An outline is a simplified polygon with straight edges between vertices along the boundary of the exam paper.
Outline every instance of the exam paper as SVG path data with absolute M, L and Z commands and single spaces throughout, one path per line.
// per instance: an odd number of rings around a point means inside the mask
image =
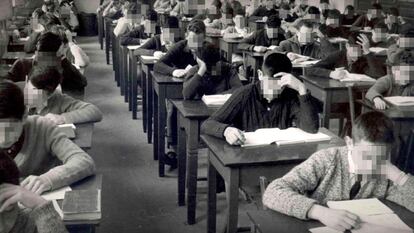
M 344 82 L 358 82 L 356 81 L 365 82 L 375 82 L 376 80 L 366 75 L 362 74 L 350 73 L 346 70 L 345 71 L 346 73 L 345 78 L 344 78 L 339 81 Z
M 391 96 L 389 97 L 384 97 L 384 100 L 389 103 L 396 106 L 414 106 L 414 96 Z
M 337 209 L 346 210 L 359 216 L 366 216 L 386 214 L 392 214 L 393 212 L 392 210 L 376 198 L 372 198 L 370 199 L 349 200 L 345 201 L 328 201 L 327 203 L 328 207 L 332 208 L 333 209 Z
M 407 225 L 395 214 L 382 214 L 384 215 L 361 216 L 362 223 L 358 229 L 352 230 L 353 233 L 368 233 L 372 232 L 379 233 L 386 233 L 390 232 L 397 233 L 412 233 L 412 229 Z
M 332 229 L 328 227 L 320 227 L 316 228 L 313 228 L 308 230 L 312 233 L 343 233 L 340 231 L 338 231 L 334 229 Z
M 44 199 L 49 200 L 63 200 L 65 195 L 66 191 L 71 191 L 72 189 L 68 186 L 66 186 L 59 189 L 53 191 L 47 192 L 42 195 L 41 195 Z

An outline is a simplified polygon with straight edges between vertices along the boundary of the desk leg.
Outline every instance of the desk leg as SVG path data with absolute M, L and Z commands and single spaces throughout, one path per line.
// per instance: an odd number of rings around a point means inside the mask
M 187 154 L 188 166 L 187 179 L 188 183 L 187 196 L 187 205 L 188 203 L 187 212 L 187 220 L 190 225 L 195 224 L 196 210 L 197 184 L 198 162 L 198 145 L 199 129 L 198 120 L 189 120 L 188 124 L 186 128 L 187 138 Z
M 166 100 L 165 91 L 166 91 L 164 87 L 160 87 L 159 90 L 157 101 L 158 114 L 153 116 L 158 118 L 157 123 L 158 139 L 157 148 L 156 146 L 158 160 L 159 162 L 159 177 L 164 177 L 165 175 L 165 165 L 164 161 L 165 151 L 165 138 L 166 116 Z
M 154 160 L 158 160 L 158 151 L 159 137 L 159 133 L 158 126 L 159 128 L 158 119 L 159 111 L 158 98 L 159 98 L 155 90 L 151 89 L 151 90 L 153 94 L 153 101 L 154 119 L 154 133 L 153 152 L 153 156 Z M 149 135 L 149 128 L 147 128 L 148 132 Z M 147 80 L 147 84 L 149 81 L 150 80 Z
M 140 79 L 141 77 L 140 83 L 142 100 L 141 98 L 142 111 L 141 109 L 142 115 L 142 124 L 144 133 L 147 133 L 147 101 L 146 84 L 146 80 L 145 76 L 146 76 L 143 70 L 144 70 L 144 66 L 143 64 L 139 64 L 140 70 Z M 135 99 L 137 99 L 136 97 Z M 137 90 L 136 91 L 137 93 Z
M 208 197 L 207 218 L 207 232 L 210 233 L 216 233 L 216 207 L 217 209 L 216 203 L 217 199 L 216 188 L 216 177 L 217 173 L 216 169 L 212 164 L 209 158 L 208 167 Z M 212 156 L 211 151 L 207 152 L 209 153 L 208 157 Z
M 131 84 L 131 92 L 130 101 L 131 105 L 132 117 L 133 119 L 137 119 L 138 104 L 137 101 L 137 78 L 139 65 L 137 65 L 137 63 L 134 57 L 135 57 L 132 53 L 131 56 L 129 58 L 129 65 Z M 144 131 L 145 133 L 145 128 Z
M 184 206 L 185 204 L 185 191 L 186 171 L 187 161 L 186 154 L 186 133 L 184 127 L 186 123 L 186 119 L 183 118 L 181 114 L 177 113 L 180 115 L 177 118 L 177 129 L 178 127 L 177 136 L 178 136 L 177 140 L 177 144 L 178 166 L 178 205 L 180 206 Z
M 322 127 L 329 129 L 330 116 L 331 112 L 332 98 L 332 92 L 327 92 L 326 97 L 324 102 L 323 111 Z
M 155 116 L 157 116 L 154 109 L 154 115 L 153 112 L 153 93 L 154 95 L 153 89 L 153 85 L 152 76 L 148 69 L 147 71 L 146 76 L 146 83 L 147 103 L 147 142 L 150 143 L 152 142 L 153 126 L 153 118 L 154 120 L 154 142 L 156 137 L 155 134 L 156 130 L 155 127 Z M 155 160 L 158 157 L 154 157 Z M 154 102 L 155 104 L 155 99 Z
M 226 190 L 226 192 L 229 192 L 227 202 L 227 233 L 236 233 L 238 229 L 237 225 L 238 223 L 238 207 L 239 185 L 239 173 L 237 169 L 232 169 L 230 170 L 229 185 L 229 190 Z

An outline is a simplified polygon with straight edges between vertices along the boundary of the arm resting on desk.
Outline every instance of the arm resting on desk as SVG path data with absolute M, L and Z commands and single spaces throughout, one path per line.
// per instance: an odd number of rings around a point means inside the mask
M 81 123 L 98 122 L 102 120 L 103 116 L 102 112 L 94 105 L 90 103 L 84 102 L 80 100 L 72 98 L 73 97 L 63 94 L 55 94 L 60 96 L 58 104 L 60 106 L 61 114 L 65 119 L 65 123 Z
M 136 55 L 142 55 L 153 56 L 155 51 L 160 51 L 161 49 L 162 48 L 157 48 L 157 39 L 155 35 L 154 37 L 153 37 L 147 41 L 139 48 L 133 53 Z
M 342 52 L 335 52 L 330 55 L 326 58 L 320 61 L 311 67 L 306 68 L 306 74 L 309 76 L 318 76 L 330 78 L 330 73 L 337 67 L 335 67 L 336 63 L 340 57 L 340 53 Z
M 386 75 L 386 69 L 383 63 L 380 59 L 379 59 L 371 52 L 365 56 L 368 64 L 365 68 L 364 73 L 369 76 L 373 78 L 377 79 Z
M 239 46 L 238 44 L 238 49 L 240 50 L 244 50 L 253 51 L 258 32 L 256 30 L 256 32 L 240 41 Z
M 39 38 L 41 34 L 40 32 L 34 32 L 29 36 L 29 40 L 25 43 L 24 47 L 24 51 L 27 53 L 32 53 L 36 51 L 36 48 Z
M 368 100 L 373 101 L 374 98 L 377 97 L 382 97 L 391 89 L 392 85 L 392 81 L 390 77 L 389 76 L 385 76 L 380 78 L 379 78 L 375 83 L 368 91 L 365 96 Z
M 141 39 L 146 39 L 146 37 L 144 31 L 142 27 L 139 27 L 141 28 L 131 30 L 131 31 L 124 34 L 120 36 L 120 43 L 122 46 L 133 45 L 140 45 Z

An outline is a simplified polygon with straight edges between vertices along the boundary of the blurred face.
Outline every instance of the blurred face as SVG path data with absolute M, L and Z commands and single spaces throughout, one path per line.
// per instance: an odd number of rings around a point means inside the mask
M 286 19 L 289 14 L 289 10 L 281 9 L 279 11 L 279 17 L 282 19 Z
M 347 44 L 346 46 L 347 52 L 347 56 L 351 61 L 355 61 L 360 57 L 362 56 L 362 48 L 360 46 L 356 45 L 351 45 Z
M 207 6 L 209 7 L 207 8 L 208 14 L 217 14 L 218 10 L 216 6 L 212 5 L 209 5 L 211 6 Z
M 141 23 L 142 15 L 140 14 L 128 14 L 124 17 L 126 17 L 127 22 L 133 25 L 134 26 Z
M 203 43 L 205 39 L 205 35 L 203 33 L 197 34 L 194 32 L 190 31 L 187 36 L 188 45 L 191 50 L 196 50 L 202 47 Z
M 321 14 L 307 14 L 304 16 L 304 20 L 305 19 L 308 21 L 315 22 L 319 22 L 321 18 L 320 15 Z
M 162 28 L 161 38 L 165 43 L 170 42 L 168 43 L 173 43 L 178 39 L 179 35 L 179 29 L 177 28 Z
M 148 34 L 155 34 L 156 32 L 156 22 L 151 21 L 147 19 L 147 20 L 144 21 L 144 32 Z
M 273 9 L 274 8 L 274 4 L 272 0 L 267 0 L 265 3 L 265 7 L 268 9 Z
M 269 77 L 262 72 L 261 70 L 258 70 L 258 77 L 261 82 L 261 89 L 263 97 L 269 100 L 272 100 L 276 98 L 281 95 L 282 90 L 281 81 L 281 77 Z
M 368 9 L 367 13 L 367 17 L 369 20 L 377 18 L 381 15 L 381 11 L 377 9 Z
M 396 84 L 403 85 L 409 84 L 414 82 L 414 66 L 412 65 L 400 65 L 398 66 L 392 66 L 391 69 L 393 75 L 394 81 Z
M 400 37 L 398 41 L 398 44 L 400 48 L 414 48 L 414 38 L 406 37 Z
M 25 104 L 30 108 L 36 108 L 41 109 L 46 106 L 47 106 L 48 98 L 50 95 L 47 91 L 40 89 L 36 88 L 29 80 L 26 85 L 24 90 L 25 100 Z
M 313 34 L 313 30 L 314 29 L 303 26 L 302 26 L 298 32 L 297 34 L 298 40 L 300 44 L 308 44 L 313 42 L 314 41 Z
M 273 39 L 278 37 L 279 29 L 280 28 L 273 28 L 266 26 L 266 32 L 269 39 Z
M 374 30 L 372 30 L 372 39 L 374 42 L 385 41 L 387 38 L 387 29 L 383 28 L 374 28 Z
M 244 16 L 240 15 L 236 15 L 233 19 L 233 21 L 236 27 L 239 28 L 244 28 L 246 24 L 246 18 Z
M 5 149 L 5 148 L 9 148 L 16 142 L 17 142 L 23 130 L 24 121 L 21 119 L 6 118 L 8 119 L 0 119 L 0 148 Z
M 333 26 L 331 27 L 335 27 L 339 26 L 339 18 L 332 18 L 328 17 L 326 20 L 326 25 Z
M 398 17 L 394 15 L 388 14 L 387 17 L 387 21 L 392 24 L 399 22 L 398 21 Z

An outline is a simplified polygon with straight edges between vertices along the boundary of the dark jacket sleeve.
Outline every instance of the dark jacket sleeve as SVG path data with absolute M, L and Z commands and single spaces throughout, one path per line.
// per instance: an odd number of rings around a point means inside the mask
M 152 56 L 153 55 L 156 50 L 157 52 L 157 46 L 156 37 L 153 37 L 150 39 L 145 43 L 138 49 L 136 50 L 135 54 L 140 55 L 148 55 Z
M 224 65 L 228 67 L 225 68 L 229 70 L 229 89 L 223 93 L 232 93 L 239 88 L 243 86 L 243 85 L 239 77 L 237 69 L 233 66 L 229 64 Z
M 214 136 L 220 138 L 224 138 L 224 132 L 227 127 L 231 125 L 234 120 L 239 114 L 241 110 L 243 105 L 244 93 L 244 88 L 238 88 L 226 102 L 226 103 L 221 107 L 206 120 L 201 126 L 201 132 L 208 135 Z
M 173 66 L 175 59 L 180 59 L 180 54 L 182 53 L 183 45 L 181 44 L 177 44 L 169 50 L 166 55 L 165 55 L 154 64 L 154 71 L 158 72 L 162 74 L 171 75 L 175 69 L 174 64 Z
M 14 82 L 25 81 L 24 66 L 22 59 L 17 59 L 19 60 L 16 60 L 8 72 L 8 76 L 7 78 Z
M 199 67 L 197 64 L 196 66 L 192 67 L 185 77 L 183 85 L 183 89 L 182 94 L 183 92 L 183 98 L 186 100 L 190 100 L 195 98 L 198 92 L 198 90 L 200 86 L 202 83 L 202 78 L 204 78 L 197 74 Z
M 37 32 L 33 32 L 29 37 L 29 40 L 25 43 L 24 47 L 24 51 L 27 53 L 32 53 L 36 51 L 36 49 L 37 43 L 41 34 L 42 33 Z
M 329 79 L 330 72 L 334 70 L 335 68 L 336 61 L 340 58 L 340 53 L 332 53 L 331 55 L 315 64 L 315 65 L 306 69 L 306 75 L 311 76 L 315 76 L 328 77 Z
M 251 35 L 249 37 L 245 38 L 239 43 L 238 48 L 240 50 L 244 50 L 253 51 L 255 44 L 256 39 L 258 35 L 258 30 Z
M 366 16 L 365 14 L 361 15 L 355 20 L 355 21 L 352 25 L 352 29 L 356 28 L 357 27 L 363 27 L 363 24 L 365 20 Z
M 65 58 L 62 62 L 63 75 L 62 88 L 62 89 L 67 90 L 83 90 L 87 85 L 87 80 L 85 76 L 81 73 L 80 73 L 78 69 L 74 66 L 66 59 Z
M 382 61 L 376 57 L 373 53 L 370 53 L 366 55 L 367 65 L 364 70 L 365 74 L 373 78 L 377 79 L 386 75 L 386 68 Z
M 292 117 L 297 127 L 307 132 L 312 133 L 317 133 L 319 128 L 319 121 L 317 109 L 313 98 L 309 93 L 302 96 L 298 96 L 299 101 L 292 105 L 292 112 L 293 116 Z
M 122 35 L 121 34 L 120 41 L 121 45 L 125 46 L 128 45 L 139 45 L 141 39 L 145 39 L 145 37 L 142 29 L 135 29 L 131 31 Z

